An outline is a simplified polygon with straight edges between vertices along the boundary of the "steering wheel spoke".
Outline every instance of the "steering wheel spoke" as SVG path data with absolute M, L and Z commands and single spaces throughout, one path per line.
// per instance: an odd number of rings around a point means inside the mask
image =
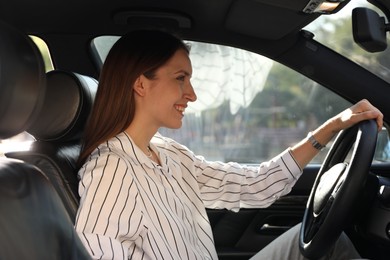
M 308 258 L 319 258 L 325 255 L 334 244 L 342 232 L 348 225 L 354 209 L 363 191 L 375 151 L 377 135 L 377 127 L 374 120 L 363 121 L 356 125 L 340 132 L 327 155 L 315 180 L 307 205 L 302 223 L 299 242 L 299 247 L 303 255 Z M 349 163 L 344 162 L 352 148 L 352 154 Z

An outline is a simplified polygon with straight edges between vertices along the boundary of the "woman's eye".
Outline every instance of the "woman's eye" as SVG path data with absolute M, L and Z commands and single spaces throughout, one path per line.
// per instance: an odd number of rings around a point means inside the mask
M 177 80 L 182 81 L 186 80 L 185 79 L 185 76 L 184 75 L 182 76 L 177 77 Z

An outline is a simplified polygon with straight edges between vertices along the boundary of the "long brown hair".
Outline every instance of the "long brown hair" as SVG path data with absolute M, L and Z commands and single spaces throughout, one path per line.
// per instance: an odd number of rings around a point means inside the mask
M 154 78 L 156 70 L 167 62 L 174 54 L 178 49 L 183 49 L 189 52 L 188 46 L 181 40 L 171 34 L 162 31 L 150 30 L 139 30 L 130 32 L 119 39 L 113 46 L 107 56 L 100 75 L 98 88 L 93 108 L 87 123 L 85 129 L 81 152 L 78 163 L 80 167 L 92 151 L 97 148 L 99 144 L 108 140 L 126 129 L 131 123 L 134 117 L 135 111 L 135 107 L 133 86 L 137 78 L 142 75 L 150 79 Z

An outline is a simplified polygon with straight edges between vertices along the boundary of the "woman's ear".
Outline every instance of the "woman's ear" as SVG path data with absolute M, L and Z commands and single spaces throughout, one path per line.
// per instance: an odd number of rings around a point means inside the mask
M 133 90 L 134 88 L 135 93 L 142 97 L 145 95 L 145 89 L 143 79 L 143 75 L 140 75 L 136 80 L 134 84 Z

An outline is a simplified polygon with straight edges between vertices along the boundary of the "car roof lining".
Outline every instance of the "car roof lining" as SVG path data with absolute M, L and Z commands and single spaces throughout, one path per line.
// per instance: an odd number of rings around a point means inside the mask
M 84 50 L 90 48 L 91 40 L 95 37 L 103 35 L 120 35 L 146 24 L 152 25 L 158 24 L 162 27 L 168 27 L 179 34 L 185 39 L 229 45 L 253 51 L 290 66 L 295 69 L 299 70 L 293 62 L 297 55 L 304 55 L 305 50 L 296 54 L 292 49 L 297 43 L 305 38 L 301 32 L 304 26 L 317 18 L 320 14 L 306 14 L 302 12 L 303 7 L 307 4 L 308 0 L 291 1 L 287 0 L 222 0 L 218 1 L 202 0 L 185 0 L 179 1 L 167 0 L 163 2 L 150 0 L 112 0 L 112 6 L 108 11 L 102 0 L 93 1 L 89 0 L 80 1 L 70 0 L 65 3 L 60 3 L 60 7 L 49 0 L 43 0 L 38 4 L 34 4 L 29 0 L 20 0 L 16 3 L 12 2 L 7 3 L 7 8 L 0 9 L 1 19 L 13 25 L 30 34 L 36 35 L 46 41 L 52 54 L 56 68 L 73 71 L 97 77 L 100 70 Z M 85 57 L 81 59 L 69 59 L 70 56 Z M 45 17 L 47 23 L 43 23 L 40 17 Z M 342 3 L 341 7 L 350 2 L 347 0 Z M 309 64 L 313 57 L 306 57 Z M 242 14 L 249 11 L 249 15 Z M 276 12 L 278 16 L 270 14 Z
M 196 34 L 201 34 L 202 31 L 211 31 L 215 28 L 217 34 L 221 37 L 230 37 L 232 31 L 242 34 L 268 40 L 280 39 L 287 35 L 298 32 L 301 28 L 317 18 L 320 14 L 306 14 L 301 11 L 307 4 L 308 0 L 297 0 L 293 1 L 285 0 L 225 0 L 221 1 L 199 0 L 183 0 L 179 2 L 171 0 L 164 0 L 163 5 L 159 1 L 145 0 L 134 0 L 130 1 L 116 0 L 111 0 L 111 9 L 107 11 L 107 7 L 99 1 L 88 0 L 80 1 L 70 0 L 61 4 L 57 2 L 53 4 L 51 0 L 40 0 L 40 4 L 34 4 L 29 0 L 18 0 L 20 1 L 7 3 L 7 8 L 0 9 L 0 16 L 2 20 L 15 26 L 30 34 L 47 33 L 83 33 L 101 35 L 114 32 L 122 34 L 136 26 L 138 21 L 156 24 L 156 20 L 179 23 L 179 29 L 190 30 Z M 36 17 L 45 17 L 47 22 L 42 24 L 42 20 Z M 168 23 L 168 26 L 176 27 L 176 24 Z M 227 31 L 220 29 L 223 24 Z M 350 0 L 342 2 L 343 6 Z M 275 13 L 279 15 L 271 15 Z
M 278 40 L 286 36 L 286 35 L 295 33 L 315 19 L 320 15 L 318 14 L 306 14 L 299 10 L 294 10 L 286 8 L 281 8 L 273 5 L 265 4 L 257 0 L 246 0 L 244 1 L 238 1 L 234 2 L 226 17 L 226 29 L 234 31 L 243 34 L 256 37 L 261 39 L 274 40 Z M 276 11 L 281 16 L 274 16 Z M 243 19 L 242 13 L 245 13 L 245 19 Z M 276 30 L 273 28 L 279 28 Z

